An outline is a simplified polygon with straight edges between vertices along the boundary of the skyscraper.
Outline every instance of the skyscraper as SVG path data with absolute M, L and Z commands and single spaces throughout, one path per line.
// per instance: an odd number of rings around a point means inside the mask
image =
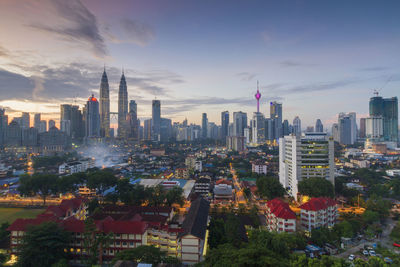
M 101 136 L 104 137 L 110 137 L 110 106 L 109 89 L 109 85 L 107 76 L 105 68 L 101 79 L 100 88 L 100 110 L 101 132 Z M 126 89 L 126 84 L 125 87 Z
M 387 98 L 383 98 L 377 95 L 377 96 L 370 98 L 369 108 L 369 112 L 370 116 L 383 116 L 383 133 L 385 141 L 394 142 L 398 142 L 398 101 L 397 97 Z
M 289 123 L 288 120 L 284 120 L 283 123 L 283 136 L 289 135 L 290 131 L 289 127 Z
M 156 141 L 160 141 L 160 137 L 161 121 L 161 105 L 160 100 L 153 100 L 152 103 L 152 139 Z
M 41 115 L 40 113 L 36 113 L 34 116 L 34 128 L 39 130 L 40 127 Z
M 296 116 L 293 121 L 293 134 L 297 136 L 300 136 L 302 131 L 301 126 L 301 121 L 299 117 L 297 116 Z
M 30 114 L 27 112 L 23 112 L 21 118 L 21 125 L 20 125 L 22 129 L 26 129 L 30 128 Z
M 270 117 L 271 119 L 275 119 L 275 126 L 274 124 L 275 129 L 274 130 L 275 132 L 274 137 L 275 135 L 275 139 L 279 139 L 282 135 L 282 103 L 279 103 L 275 101 L 271 102 L 270 103 Z
M 226 137 L 228 136 L 229 126 L 229 113 L 228 111 L 224 111 L 222 112 L 221 113 L 221 139 L 223 142 L 224 144 L 226 141 Z
M 55 127 L 55 121 L 53 120 L 49 120 L 48 123 L 48 130 L 49 130 L 54 127 Z
M 72 105 L 68 104 L 64 104 L 60 105 L 60 121 L 72 120 L 71 119 L 71 113 Z
M 86 121 L 85 119 L 86 125 L 86 137 L 89 138 L 95 138 L 100 137 L 100 120 L 99 107 L 99 103 L 93 94 L 88 100 L 86 104 Z
M 339 115 L 338 123 L 339 137 L 339 141 L 340 143 L 345 145 L 354 144 L 352 137 L 352 120 L 351 116 L 342 114 Z
M 127 124 L 128 104 L 128 100 L 127 87 L 126 80 L 124 74 L 123 72 L 120 80 L 118 98 L 118 137 L 122 138 L 126 138 L 127 136 Z
M 207 132 L 208 124 L 207 113 L 202 113 L 202 125 L 201 134 L 202 132 L 201 137 L 204 139 L 208 138 L 207 137 Z
M 0 144 L 1 146 L 5 145 L 6 141 L 6 136 L 8 124 L 8 115 L 5 114 L 5 109 L 0 109 Z
M 129 125 L 129 137 L 135 139 L 133 140 L 138 140 L 138 126 L 137 109 L 137 105 L 135 101 L 136 100 L 130 100 L 129 105 L 128 121 Z
M 262 144 L 265 140 L 265 119 L 264 115 L 260 112 L 254 112 L 253 116 L 252 125 L 252 142 L 256 144 Z
M 320 119 L 317 119 L 316 122 L 315 128 L 315 132 L 321 132 L 325 131 L 323 129 L 323 125 Z
M 361 138 L 365 138 L 366 136 L 366 118 L 360 118 L 360 122 L 359 137 Z
M 353 144 L 356 142 L 357 138 L 357 130 L 356 117 L 356 113 L 354 112 L 345 113 L 341 112 L 343 113 L 339 113 L 338 119 L 339 131 L 341 136 L 342 132 L 346 135 L 346 137 L 340 137 L 341 141 L 339 141 L 343 144 Z M 342 130 L 340 120 L 340 119 L 347 116 L 350 121 L 350 141 L 347 141 L 347 129 L 346 127 L 346 130 Z
M 233 136 L 244 136 L 244 130 L 247 126 L 247 113 L 239 111 L 240 112 L 234 112 L 233 115 Z

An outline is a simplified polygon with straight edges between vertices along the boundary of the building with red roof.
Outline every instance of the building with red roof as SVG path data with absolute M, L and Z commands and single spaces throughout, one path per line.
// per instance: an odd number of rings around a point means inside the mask
M 312 198 L 307 202 L 303 204 L 299 207 L 301 211 L 301 225 L 305 230 L 310 231 L 315 228 L 326 227 L 331 227 L 335 225 L 337 221 L 338 215 L 337 205 L 336 201 L 330 198 L 325 198 L 321 197 L 319 198 Z
M 277 198 L 271 200 L 266 203 L 266 211 L 267 227 L 270 231 L 283 232 L 294 232 L 296 229 L 296 214 L 292 211 L 287 203 Z

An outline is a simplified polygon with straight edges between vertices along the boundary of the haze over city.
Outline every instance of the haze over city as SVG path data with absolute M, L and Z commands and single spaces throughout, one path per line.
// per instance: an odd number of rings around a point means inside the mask
M 269 101 L 283 102 L 283 117 L 291 122 L 298 115 L 305 126 L 314 124 L 318 116 L 327 127 L 337 120 L 337 114 L 342 111 L 355 111 L 360 118 L 368 115 L 368 100 L 373 94 L 373 90 L 383 88 L 379 94 L 385 97 L 398 95 L 400 77 L 399 48 L 400 2 L 388 1 L 378 6 L 374 1 L 329 2 L 313 1 L 240 1 L 219 2 L 211 1 L 49 1 L 21 1 L 3 0 L 0 4 L 0 32 L 3 37 L 0 42 L 0 104 L 12 118 L 23 112 L 40 112 L 44 118 L 59 119 L 60 104 L 66 103 L 83 105 L 92 92 L 98 98 L 101 75 L 105 64 L 110 85 L 110 110 L 117 112 L 118 84 L 123 68 L 125 72 L 129 98 L 137 101 L 139 118 L 151 118 L 151 100 L 156 98 L 162 102 L 162 115 L 177 121 L 201 122 L 201 112 L 207 112 L 209 121 L 220 123 L 220 114 L 222 110 L 254 112 L 256 84 L 259 80 L 261 94 L 260 111 L 269 114 Z

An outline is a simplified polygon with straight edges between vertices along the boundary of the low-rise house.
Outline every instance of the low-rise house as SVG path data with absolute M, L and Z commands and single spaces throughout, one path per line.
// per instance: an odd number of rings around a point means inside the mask
M 199 195 L 203 196 L 204 198 L 208 197 L 210 190 L 210 188 L 211 180 L 207 178 L 198 178 L 200 179 L 196 180 L 194 187 L 194 192 Z
M 319 197 L 321 198 L 312 198 L 307 202 L 299 207 L 301 211 L 301 226 L 307 231 L 311 232 L 311 230 L 315 228 L 326 227 L 331 227 L 335 225 L 337 221 L 338 215 L 337 205 L 336 201 L 330 198 L 325 198 Z
M 228 201 L 233 199 L 233 190 L 231 185 L 225 184 L 216 184 L 213 191 L 214 193 L 214 199 L 216 202 L 221 201 Z
M 265 162 L 266 161 L 259 160 L 255 160 L 257 161 L 252 162 L 252 171 L 253 173 L 262 174 L 267 174 L 267 166 Z
M 284 232 L 295 232 L 296 228 L 296 215 L 290 208 L 288 204 L 279 199 L 275 198 L 275 199 L 268 201 L 266 205 L 266 209 L 267 227 L 269 231 Z
M 59 174 L 72 174 L 81 172 L 85 172 L 86 170 L 94 167 L 94 160 L 92 159 L 87 159 L 85 160 L 77 161 L 66 163 L 61 164 L 59 167 Z

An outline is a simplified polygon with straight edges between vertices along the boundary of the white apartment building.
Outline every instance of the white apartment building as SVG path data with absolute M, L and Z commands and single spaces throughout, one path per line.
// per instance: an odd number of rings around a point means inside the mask
M 76 161 L 74 162 L 64 163 L 59 166 L 59 174 L 72 174 L 81 172 L 85 172 L 86 170 L 94 167 L 94 160 L 90 159 L 85 159 L 87 160 Z
M 257 160 L 253 162 L 252 163 L 252 171 L 253 173 L 262 174 L 267 174 L 267 166 L 265 162 L 266 161 Z
M 326 133 L 307 133 L 302 136 L 289 135 L 279 139 L 279 178 L 280 182 L 287 190 L 289 194 L 297 200 L 298 194 L 298 182 L 311 177 L 321 177 L 328 180 L 334 184 L 334 145 L 333 138 L 326 135 Z
M 266 209 L 266 215 L 267 227 L 269 231 L 284 232 L 295 232 L 296 228 L 296 215 L 290 208 L 288 204 L 279 199 L 276 198 L 267 202 Z
M 327 198 L 313 198 L 307 202 L 308 203 L 303 204 L 299 207 L 301 211 L 301 225 L 303 229 L 310 232 L 312 229 L 322 227 L 331 227 L 335 225 L 337 221 L 338 216 L 337 203 L 333 199 Z

